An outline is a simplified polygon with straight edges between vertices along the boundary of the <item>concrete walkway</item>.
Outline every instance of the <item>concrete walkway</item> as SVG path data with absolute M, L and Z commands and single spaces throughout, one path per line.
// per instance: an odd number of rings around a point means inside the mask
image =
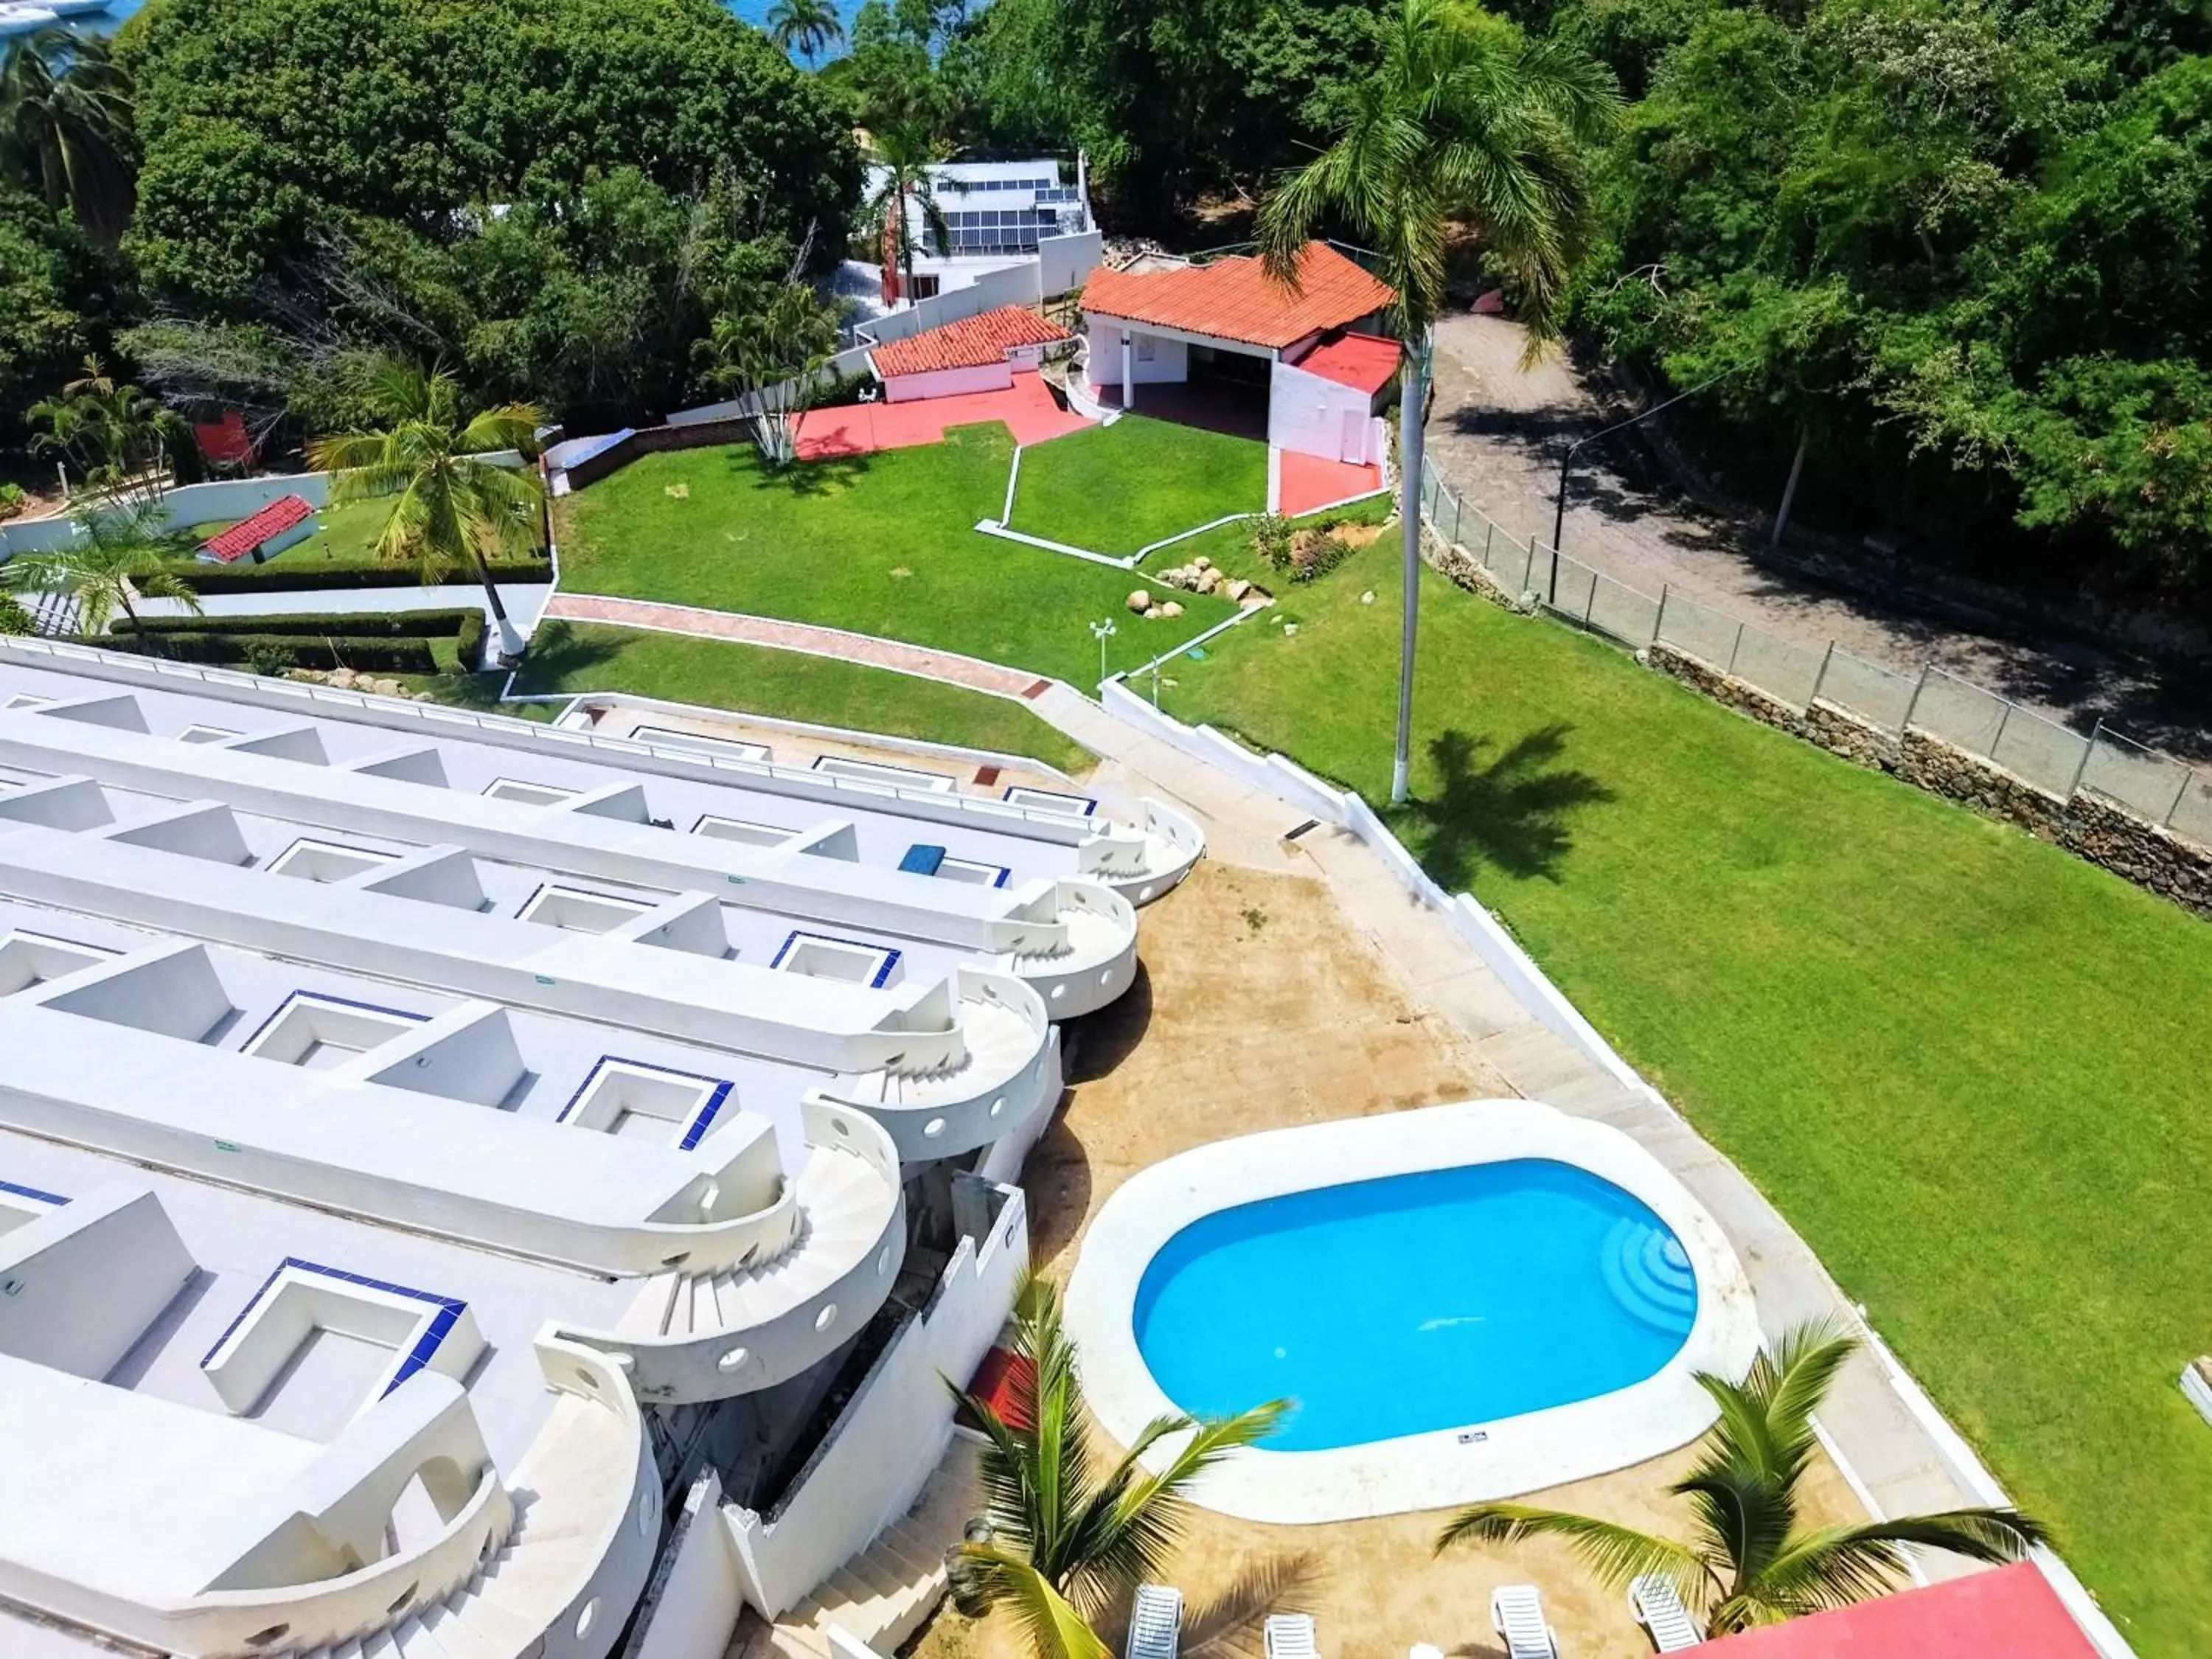
M 1035 675 L 954 653 L 834 629 L 697 607 L 562 592 L 544 605 L 542 618 L 672 633 L 834 658 L 1016 699 L 1036 697 L 1052 684 Z
M 1444 921 L 1407 892 L 1379 857 L 1352 834 L 1321 825 L 1286 840 L 1307 815 L 1123 724 L 1070 689 L 1056 684 L 1033 702 L 1038 714 L 1103 757 L 1096 780 L 1178 803 L 1199 819 L 1209 839 L 1209 855 L 1270 870 L 1300 870 L 1327 881 L 1347 916 L 1373 939 L 1417 1002 L 1458 1025 L 1517 1093 L 1626 1130 L 1660 1158 L 1727 1229 L 1756 1291 L 1762 1323 L 1771 1337 L 1803 1320 L 1820 1317 L 1857 1328 L 1860 1318 L 1806 1244 L 1740 1171 L 1655 1093 L 1627 1090 L 1565 1041 L 1546 1030 Z M 1915 1414 L 1881 1358 L 1864 1352 L 1842 1374 L 1820 1419 L 1839 1465 L 1868 1508 L 1886 1516 L 1990 1502 L 1953 1468 L 1929 1425 Z M 1930 1580 L 1974 1570 L 1953 1557 L 1929 1556 L 1920 1565 Z

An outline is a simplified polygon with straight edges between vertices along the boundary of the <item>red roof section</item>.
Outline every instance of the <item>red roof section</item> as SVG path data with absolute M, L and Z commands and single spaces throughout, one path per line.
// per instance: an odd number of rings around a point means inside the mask
M 988 1351 L 967 1391 L 989 1407 L 1008 1427 L 1024 1431 L 1032 1426 L 1030 1418 L 1036 1389 L 1035 1362 L 995 1346 Z
M 219 562 L 229 562 L 247 556 L 264 543 L 311 518 L 315 510 L 301 495 L 289 495 L 276 500 L 240 522 L 204 542 L 201 550 Z
M 1340 328 L 1393 304 L 1395 292 L 1350 259 L 1323 243 L 1310 242 L 1300 252 L 1295 284 L 1270 277 L 1258 256 L 1231 257 L 1204 265 L 1141 272 L 1099 270 L 1091 278 L 1081 297 L 1085 312 L 1278 349 L 1321 331 Z
M 920 332 L 877 348 L 871 355 L 877 373 L 884 379 L 1004 362 L 1009 351 L 1018 347 L 1053 343 L 1070 337 L 1066 331 L 1035 313 L 1017 306 L 1009 306 Z
M 2098 1659 L 2096 1650 L 2033 1562 L 2020 1563 L 1712 1642 L 1698 1650 L 1717 1659 Z
M 1398 342 L 1382 337 L 1352 331 L 1326 337 L 1293 366 L 1320 377 L 1368 393 L 1370 397 L 1386 386 L 1397 370 L 1401 355 Z
M 252 462 L 255 448 L 244 424 L 241 412 L 234 409 L 225 410 L 219 422 L 198 423 L 193 428 L 197 444 L 204 458 L 212 465 L 245 465 Z

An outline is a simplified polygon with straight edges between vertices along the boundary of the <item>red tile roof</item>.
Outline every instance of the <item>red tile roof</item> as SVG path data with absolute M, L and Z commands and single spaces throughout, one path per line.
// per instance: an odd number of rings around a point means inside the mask
M 1397 341 L 1357 331 L 1327 336 L 1294 365 L 1297 368 L 1338 384 L 1360 390 L 1371 396 L 1387 386 L 1398 368 L 1401 353 Z
M 1205 265 L 1139 272 L 1099 270 L 1093 274 L 1081 297 L 1085 312 L 1278 349 L 1318 331 L 1344 326 L 1393 304 L 1395 290 L 1327 245 L 1313 241 L 1300 252 L 1296 284 L 1273 280 L 1255 255 L 1223 258 Z
M 228 563 L 246 556 L 263 544 L 312 517 L 315 510 L 301 495 L 289 495 L 276 500 L 240 522 L 206 540 L 200 551 L 216 561 Z
M 1004 362 L 1009 351 L 1018 347 L 1053 343 L 1070 337 L 1066 331 L 1035 313 L 1018 307 L 1009 306 L 917 333 L 877 348 L 871 355 L 877 374 L 884 379 Z
M 250 465 L 254 455 L 254 445 L 245 427 L 241 412 L 234 409 L 225 410 L 218 422 L 198 423 L 193 428 L 197 443 L 204 456 L 212 465 Z
M 2097 1652 L 2034 1563 L 2023 1562 L 1711 1642 L 1698 1651 L 1720 1659 L 2097 1659 Z

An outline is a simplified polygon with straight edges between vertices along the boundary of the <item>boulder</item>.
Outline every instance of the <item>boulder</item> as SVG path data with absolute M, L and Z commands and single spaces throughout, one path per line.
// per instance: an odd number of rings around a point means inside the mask
M 1212 593 L 1224 585 L 1218 571 L 1209 567 L 1200 571 L 1195 588 L 1198 592 L 1204 594 Z
M 1164 619 L 1174 619 L 1184 614 L 1184 609 L 1178 602 L 1170 600 L 1164 603 L 1154 609 L 1151 614 Z
M 1225 583 L 1224 589 L 1226 597 L 1233 602 L 1242 603 L 1245 597 L 1252 589 L 1253 584 L 1243 578 L 1232 578 Z
M 1191 561 L 1191 568 L 1198 571 L 1203 571 L 1212 567 L 1210 558 L 1204 556 L 1199 556 Z
M 1132 591 L 1127 595 L 1126 602 L 1128 610 L 1140 615 L 1149 611 L 1154 603 L 1150 589 L 1141 587 Z

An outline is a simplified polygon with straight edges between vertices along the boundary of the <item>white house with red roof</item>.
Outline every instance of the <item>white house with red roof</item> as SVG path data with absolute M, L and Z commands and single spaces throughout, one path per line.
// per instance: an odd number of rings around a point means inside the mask
M 868 354 L 869 366 L 884 386 L 886 400 L 893 404 L 1012 388 L 1017 373 L 1036 373 L 1048 349 L 1072 339 L 1068 331 L 1024 307 L 1006 306 L 878 346 Z
M 1327 244 L 1312 242 L 1301 251 L 1294 279 L 1279 280 L 1255 256 L 1094 273 L 1081 298 L 1088 345 L 1084 392 L 1103 408 L 1139 409 L 1146 385 L 1203 388 L 1224 403 L 1246 402 L 1264 421 L 1267 442 L 1281 451 L 1355 465 L 1380 465 L 1388 435 L 1377 417 L 1395 380 L 1400 353 L 1396 342 L 1381 332 L 1382 318 L 1396 297 L 1389 286 Z

